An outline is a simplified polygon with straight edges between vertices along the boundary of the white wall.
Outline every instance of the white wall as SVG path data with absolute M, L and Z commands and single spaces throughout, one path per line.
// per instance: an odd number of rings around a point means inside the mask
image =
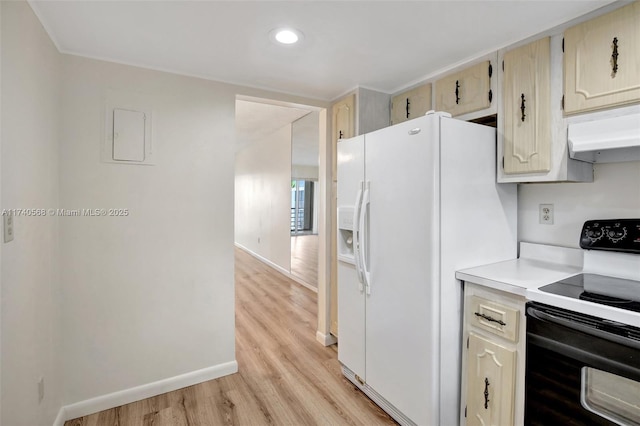
M 16 241 L 1 245 L 0 330 L 1 424 L 9 426 L 51 424 L 61 406 L 128 389 L 234 360 L 233 211 L 235 95 L 276 99 L 289 103 L 327 107 L 325 102 L 59 54 L 26 2 L 2 2 L 0 7 L 2 100 L 0 104 L 2 126 L 1 208 L 126 208 L 131 213 L 126 217 L 16 218 Z M 105 101 L 110 89 L 142 101 L 153 110 L 154 167 L 101 163 L 100 150 L 104 135 Z M 45 377 L 45 399 L 40 405 L 37 400 L 37 380 Z M 284 216 L 288 252 L 288 201 Z M 287 198 L 291 179 L 286 176 Z
M 519 240 L 524 241 L 571 247 L 579 247 L 579 236 L 583 222 L 590 219 L 636 218 L 640 217 L 640 162 L 596 164 L 594 183 L 519 184 Z M 554 204 L 554 225 L 539 225 L 538 210 L 539 204 Z
M 1 401 L 2 413 L 0 424 L 10 426 L 52 424 L 62 401 L 59 368 L 60 333 L 59 268 L 58 226 L 56 217 L 32 217 L 16 216 L 14 241 L 2 245 L 1 280 L 2 285 L 1 332 L 1 360 L 0 371 L 2 375 Z M 48 209 L 58 207 L 58 162 L 60 106 L 60 56 L 26 2 L 1 2 L 1 47 L 2 126 L 1 203 L 3 209 Z M 45 379 L 45 399 L 39 404 L 37 383 L 40 377 Z
M 61 206 L 68 209 L 95 208 L 128 208 L 129 217 L 69 217 L 61 219 L 61 264 L 63 288 L 63 306 L 65 402 L 71 403 L 235 360 L 234 324 L 233 215 L 234 106 L 236 89 L 232 86 L 110 63 L 64 55 L 62 138 L 59 155 L 60 162 Z M 124 165 L 100 162 L 100 146 L 103 134 L 105 96 L 108 89 L 134 93 L 152 108 L 152 133 L 155 166 Z
M 261 140 L 237 152 L 235 163 L 235 237 L 236 243 L 280 267 L 286 271 L 290 271 L 290 219 L 291 197 L 291 125 L 287 125 Z
M 292 178 L 296 179 L 313 180 L 317 181 L 319 176 L 319 166 L 297 165 L 292 165 L 291 174 Z

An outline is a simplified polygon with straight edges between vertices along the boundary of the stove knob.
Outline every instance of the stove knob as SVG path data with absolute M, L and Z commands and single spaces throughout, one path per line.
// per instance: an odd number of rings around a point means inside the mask
M 602 228 L 597 227 L 593 228 L 589 227 L 590 228 L 587 228 L 585 233 L 587 237 L 591 242 L 595 242 L 602 238 L 605 234 L 605 233 Z
M 626 227 L 614 227 L 608 231 L 607 235 L 609 239 L 610 240 L 614 243 L 616 243 L 620 241 L 626 237 L 627 235 L 627 231 Z

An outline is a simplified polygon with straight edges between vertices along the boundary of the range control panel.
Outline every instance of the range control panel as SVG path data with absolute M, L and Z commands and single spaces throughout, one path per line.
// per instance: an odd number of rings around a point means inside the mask
M 633 253 L 640 253 L 640 219 L 606 219 L 602 220 L 591 220 L 584 223 L 580 239 L 580 247 L 585 249 L 606 250 Z

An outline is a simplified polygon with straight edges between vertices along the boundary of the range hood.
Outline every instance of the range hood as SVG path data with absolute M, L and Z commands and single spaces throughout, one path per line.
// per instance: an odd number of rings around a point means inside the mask
M 568 124 L 568 140 L 570 158 L 593 163 L 598 163 L 632 161 L 640 161 L 640 113 L 586 122 Z

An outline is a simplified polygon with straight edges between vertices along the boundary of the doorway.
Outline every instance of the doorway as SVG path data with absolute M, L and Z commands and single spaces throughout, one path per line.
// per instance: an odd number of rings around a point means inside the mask
M 292 123 L 291 142 L 291 275 L 296 279 L 315 290 L 318 288 L 318 198 L 317 184 L 319 176 L 319 139 L 318 135 L 319 115 L 318 111 L 313 111 Z
M 318 291 L 318 235 L 322 205 L 319 199 L 322 190 L 319 184 L 320 108 L 286 104 L 262 99 L 237 98 L 236 106 L 235 217 L 235 241 L 236 245 L 313 291 Z
M 314 217 L 315 199 L 315 182 L 311 180 L 299 179 L 293 179 L 291 185 L 291 235 L 293 236 L 313 234 L 317 234 Z

